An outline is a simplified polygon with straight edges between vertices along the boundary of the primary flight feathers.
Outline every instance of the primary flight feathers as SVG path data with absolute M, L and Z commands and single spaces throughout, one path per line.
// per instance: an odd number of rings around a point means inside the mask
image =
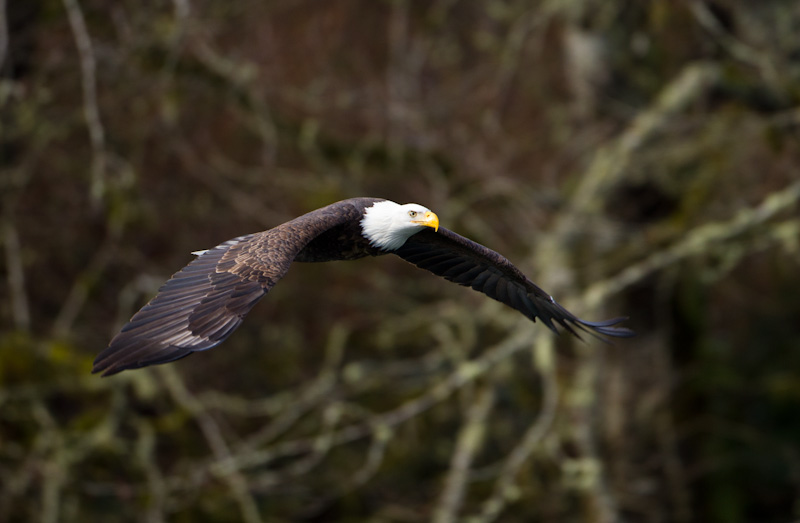
M 93 370 L 106 376 L 125 370 L 173 361 L 195 352 L 211 348 L 225 340 L 240 324 L 247 313 L 286 273 L 292 262 L 316 262 L 354 259 L 391 253 L 448 280 L 474 289 L 517 310 L 535 322 L 537 318 L 556 333 L 557 325 L 577 336 L 576 328 L 594 334 L 618 337 L 632 337 L 632 330 L 617 326 L 625 317 L 595 323 L 581 320 L 561 306 L 500 254 L 440 226 L 438 217 L 428 209 L 416 204 L 401 205 L 379 198 L 352 198 L 315 210 L 269 230 L 232 239 L 208 250 L 196 252 L 197 258 L 170 278 L 150 302 L 136 313 L 95 360 Z

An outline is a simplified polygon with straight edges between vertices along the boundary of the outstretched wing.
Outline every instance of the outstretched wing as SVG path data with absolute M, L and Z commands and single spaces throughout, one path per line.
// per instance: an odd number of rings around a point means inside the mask
M 579 319 L 559 304 L 548 294 L 530 280 L 503 256 L 496 252 L 444 228 L 439 228 L 438 232 L 428 229 L 422 231 L 409 238 L 403 246 L 393 252 L 408 262 L 457 284 L 470 287 L 517 310 L 533 321 L 538 318 L 553 331 L 558 333 L 557 324 L 578 337 L 575 327 L 588 333 L 617 337 L 629 337 L 634 335 L 633 331 L 623 327 L 615 327 L 627 318 L 616 318 L 599 322 L 591 322 Z
M 230 240 L 202 254 L 170 278 L 160 289 L 156 297 L 136 313 L 95 360 L 93 370 L 107 376 L 124 370 L 172 361 L 186 356 L 193 352 L 211 348 L 223 341 L 238 327 L 247 313 L 285 273 L 292 260 L 277 258 L 272 266 L 262 266 L 254 256 L 260 242 L 256 234 Z
M 226 339 L 241 323 L 248 312 L 285 274 L 295 258 L 310 241 L 331 228 L 359 217 L 361 211 L 344 201 L 309 213 L 268 231 L 240 237 L 223 243 L 203 253 L 177 273 L 162 286 L 156 297 L 136 313 L 94 361 L 93 373 L 101 372 L 106 376 L 125 370 L 174 361 L 195 352 L 212 348 Z

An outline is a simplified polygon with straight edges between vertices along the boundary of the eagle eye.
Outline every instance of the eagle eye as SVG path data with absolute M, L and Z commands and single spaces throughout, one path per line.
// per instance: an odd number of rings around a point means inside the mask
M 417 211 L 410 210 L 409 212 L 408 210 L 408 215 L 413 218 L 418 214 Z

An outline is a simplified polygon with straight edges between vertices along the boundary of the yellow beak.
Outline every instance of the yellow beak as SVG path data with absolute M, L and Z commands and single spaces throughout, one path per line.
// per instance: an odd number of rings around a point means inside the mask
M 433 228 L 438 232 L 439 223 L 439 219 L 437 215 L 431 211 L 427 211 L 422 219 L 418 220 L 412 220 L 412 223 L 414 223 Z

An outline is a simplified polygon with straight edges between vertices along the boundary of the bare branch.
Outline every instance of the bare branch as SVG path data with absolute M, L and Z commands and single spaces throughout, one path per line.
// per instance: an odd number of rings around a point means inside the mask
M 495 346 L 487 350 L 483 356 L 460 365 L 455 371 L 445 378 L 436 382 L 425 394 L 413 399 L 394 409 L 375 416 L 367 422 L 345 426 L 332 435 L 332 445 L 340 445 L 366 437 L 373 433 L 375 426 L 396 426 L 416 416 L 448 398 L 456 391 L 483 375 L 496 364 L 530 345 L 531 325 L 525 324 Z M 212 465 L 213 470 L 219 467 L 225 469 L 241 469 L 262 466 L 279 458 L 305 454 L 313 451 L 317 442 L 317 437 L 279 442 L 270 448 L 257 450 L 246 454 L 231 456 Z
M 192 414 L 204 435 L 214 456 L 219 460 L 228 460 L 232 457 L 230 450 L 217 423 L 197 399 L 186 387 L 178 374 L 173 367 L 165 366 L 159 369 L 166 385 L 176 402 Z M 256 503 L 249 490 L 246 478 L 235 469 L 217 469 L 220 479 L 226 482 L 239 506 L 243 520 L 249 523 L 262 522 Z
M 79 314 L 85 305 L 93 282 L 99 279 L 112 259 L 112 242 L 107 239 L 97 250 L 92 258 L 88 263 L 84 271 L 79 274 L 74 281 L 69 293 L 63 303 L 59 312 L 54 321 L 53 328 L 54 336 L 63 337 L 69 334 Z
M 97 98 L 96 77 L 96 62 L 91 41 L 78 0 L 63 0 L 79 54 L 84 102 L 84 113 L 90 137 L 93 155 L 92 159 L 90 193 L 94 202 L 98 202 L 104 197 L 106 190 L 105 179 L 106 163 L 105 140 L 105 132 L 101 121 Z
M 17 231 L 13 223 L 8 218 L 4 224 L 4 244 L 8 271 L 7 276 L 10 293 L 11 308 L 13 320 L 16 328 L 23 331 L 28 331 L 30 327 L 30 318 L 29 305 L 25 285 L 25 275 L 21 253 L 21 248 Z
M 570 217 L 576 214 L 581 215 L 597 211 L 605 200 L 596 196 L 606 193 L 608 188 L 624 174 L 635 152 L 660 131 L 673 121 L 672 117 L 708 91 L 719 75 L 719 69 L 715 63 L 694 63 L 686 66 L 669 84 L 665 86 L 651 106 L 637 115 L 626 129 L 613 143 L 598 150 L 592 163 L 582 178 L 578 188 L 572 197 L 569 211 L 562 214 L 562 221 L 567 221 L 563 226 L 571 226 Z
M 451 460 L 450 469 L 445 482 L 445 486 L 433 515 L 433 522 L 438 523 L 447 523 L 456 521 L 459 510 L 463 502 L 468 484 L 470 467 L 483 442 L 487 424 L 487 419 L 494 401 L 494 389 L 490 384 L 482 387 L 475 400 L 468 410 L 466 420 L 459 433 Z
M 746 232 L 761 226 L 772 218 L 796 205 L 800 202 L 800 182 L 796 182 L 781 190 L 773 193 L 756 207 L 741 209 L 730 221 L 705 223 L 684 234 L 679 242 L 655 253 L 638 263 L 631 265 L 615 277 L 598 282 L 587 289 L 584 300 L 589 308 L 597 306 L 609 295 L 615 294 L 655 272 L 675 264 L 684 259 L 706 253 L 714 245 L 729 241 Z M 794 228 L 789 221 L 785 228 L 780 228 L 774 232 L 775 239 L 791 242 Z
M 753 47 L 738 39 L 724 28 L 708 6 L 707 2 L 698 0 L 691 0 L 687 3 L 691 13 L 702 27 L 707 31 L 734 57 L 742 62 L 754 67 L 761 71 L 766 79 L 774 81 L 779 77 L 778 70 L 772 56 Z
M 164 512 L 166 493 L 163 476 L 155 458 L 156 437 L 154 426 L 139 419 L 136 425 L 139 437 L 137 441 L 136 452 L 137 457 L 142 464 L 147 480 L 147 484 L 150 501 L 146 517 L 147 523 L 161 523 L 166 520 Z
M 516 478 L 523 465 L 528 461 L 552 426 L 556 416 L 559 396 L 553 357 L 554 346 L 552 337 L 545 335 L 538 335 L 534 355 L 537 369 L 541 372 L 543 383 L 543 399 L 541 412 L 529 427 L 519 442 L 508 455 L 502 467 L 491 496 L 483 503 L 480 515 L 475 518 L 475 522 L 486 522 L 495 521 L 505 507 L 507 502 L 516 496 Z

